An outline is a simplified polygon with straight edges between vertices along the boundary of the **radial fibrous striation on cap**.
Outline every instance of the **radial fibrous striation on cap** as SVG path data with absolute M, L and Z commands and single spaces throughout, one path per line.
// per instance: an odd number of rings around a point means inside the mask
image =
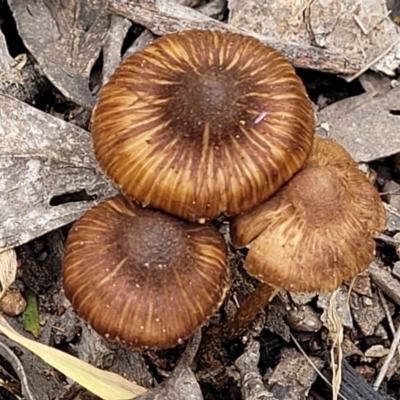
M 88 211 L 72 228 L 68 238 L 63 269 L 64 291 L 77 313 L 91 324 L 93 328 L 108 339 L 136 349 L 155 349 L 172 347 L 187 338 L 215 312 L 221 303 L 228 288 L 229 280 L 225 242 L 220 233 L 210 226 L 187 222 L 154 210 L 142 208 L 119 195 Z
M 290 64 L 281 54 L 251 37 L 226 32 L 190 30 L 162 37 L 126 60 L 101 90 L 92 121 L 93 141 L 96 155 L 101 167 L 127 195 L 139 202 L 191 220 L 214 218 L 220 214 L 235 215 L 248 210 L 268 197 L 302 167 L 310 152 L 314 133 L 314 112 L 301 81 Z
M 324 292 L 334 290 L 344 281 L 349 280 L 367 268 L 374 257 L 376 244 L 374 238 L 385 229 L 386 221 L 385 211 L 377 191 L 360 170 L 349 154 L 338 144 L 326 139 L 316 138 L 310 158 L 302 170 L 273 196 L 250 212 L 233 219 L 231 230 L 232 240 L 236 246 L 241 247 L 250 243 L 250 249 L 245 264 L 246 270 L 252 275 L 264 282 L 281 289 L 299 292 L 310 291 Z

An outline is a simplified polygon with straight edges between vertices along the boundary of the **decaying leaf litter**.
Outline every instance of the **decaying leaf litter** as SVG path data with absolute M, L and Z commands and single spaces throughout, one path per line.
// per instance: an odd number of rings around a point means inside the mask
M 216 29 L 247 33 L 282 52 L 298 70 L 318 111 L 318 135 L 335 139 L 345 147 L 380 190 L 388 216 L 387 230 L 378 239 L 378 254 L 368 271 L 357 277 L 352 286 L 343 285 L 335 295 L 338 315 L 343 325 L 342 337 L 339 343 L 343 358 L 340 397 L 350 399 L 399 398 L 398 308 L 400 304 L 399 262 L 400 252 L 400 137 L 398 130 L 400 95 L 398 80 L 400 56 L 399 32 L 400 4 L 396 1 L 373 0 L 353 2 L 297 1 L 289 5 L 279 0 L 242 2 L 230 1 L 165 0 L 132 2 L 120 0 L 63 4 L 9 0 L 0 2 L 0 65 L 1 205 L 5 211 L 0 218 L 1 276 L 2 290 L 10 288 L 22 294 L 30 304 L 29 290 L 39 305 L 37 342 L 52 346 L 103 369 L 113 371 L 147 389 L 165 381 L 165 386 L 144 394 L 143 398 L 187 398 L 222 399 L 318 399 L 331 397 L 330 383 L 338 370 L 338 345 L 332 362 L 329 355 L 335 339 L 329 295 L 280 293 L 244 335 L 229 341 L 214 339 L 211 346 L 201 346 L 196 354 L 199 338 L 169 351 L 137 353 L 107 343 L 73 312 L 61 289 L 61 263 L 64 243 L 70 224 L 95 204 L 115 194 L 117 189 L 100 173 L 92 152 L 88 125 L 98 89 L 103 85 L 124 56 L 143 48 L 157 36 L 187 28 Z M 90 394 L 82 390 L 68 370 L 57 368 L 69 377 L 61 374 L 26 349 L 33 350 L 28 343 L 16 341 L 15 333 L 9 333 L 8 325 L 24 336 L 33 339 L 29 317 L 5 317 L 0 326 L 2 333 L 0 350 L 0 393 L 5 399 L 90 398 Z M 227 300 L 209 325 L 218 325 L 235 311 L 257 284 L 242 269 L 245 252 L 231 251 L 230 258 L 234 282 Z M 96 395 L 105 398 L 132 398 L 143 389 L 109 378 L 120 392 Z M 220 230 L 225 231 L 225 223 L 220 221 Z

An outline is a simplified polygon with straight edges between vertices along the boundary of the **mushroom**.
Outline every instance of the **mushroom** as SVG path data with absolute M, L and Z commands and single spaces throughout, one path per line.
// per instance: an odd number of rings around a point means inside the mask
M 121 189 L 126 195 L 145 206 L 150 206 L 190 220 L 203 220 L 215 218 L 222 213 L 233 215 L 249 210 L 272 194 L 303 166 L 311 149 L 315 127 L 313 107 L 307 96 L 304 86 L 291 65 L 281 54 L 252 37 L 228 32 L 189 30 L 163 36 L 143 50 L 132 55 L 121 65 L 99 93 L 99 100 L 94 111 L 91 128 L 95 153 L 102 169 Z
M 96 331 L 109 340 L 118 342 L 135 349 L 160 349 L 172 347 L 187 338 L 215 312 L 223 300 L 229 285 L 229 271 L 227 263 L 226 244 L 221 234 L 211 226 L 187 222 L 155 210 L 144 209 L 119 195 L 92 208 L 74 224 L 68 237 L 63 268 L 63 283 L 66 296 L 71 302 L 78 315 L 88 321 Z
M 231 233 L 232 243 L 239 248 L 249 245 L 250 248 L 244 265 L 247 272 L 262 282 L 252 295 L 245 301 L 234 318 L 225 329 L 233 335 L 241 332 L 279 289 L 297 292 L 326 292 L 334 290 L 344 281 L 350 280 L 368 267 L 375 254 L 375 237 L 384 230 L 386 223 L 385 210 L 376 189 L 359 169 L 357 164 L 345 150 L 338 144 L 326 139 L 315 138 L 312 153 L 304 168 L 298 173 L 272 197 L 251 211 L 232 219 L 231 224 Z

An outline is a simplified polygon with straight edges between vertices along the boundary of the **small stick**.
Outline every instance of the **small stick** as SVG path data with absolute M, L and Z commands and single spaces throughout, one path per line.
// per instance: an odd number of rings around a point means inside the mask
M 397 350 L 400 339 L 400 325 L 395 335 L 388 354 L 384 362 L 376 380 L 373 386 L 374 390 L 378 390 L 384 378 L 385 377 L 391 361 L 393 358 L 396 351 Z
M 23 395 L 26 400 L 36 400 L 36 398 L 33 394 L 29 385 L 28 379 L 26 375 L 25 371 L 21 362 L 14 352 L 8 348 L 5 344 L 0 341 L 0 354 L 9 362 L 20 379 L 22 392 Z
M 400 42 L 400 37 L 399 37 L 391 44 L 380 54 L 368 63 L 363 67 L 356 73 L 348 78 L 345 78 L 346 82 L 350 83 L 361 75 L 376 63 L 381 60 L 384 56 L 386 56 L 395 45 Z
M 378 293 L 380 300 L 382 306 L 385 312 L 387 320 L 388 320 L 388 324 L 390 328 L 392 334 L 394 337 L 396 332 L 395 328 L 390 312 L 387 302 L 383 295 L 381 290 L 379 289 L 378 288 Z

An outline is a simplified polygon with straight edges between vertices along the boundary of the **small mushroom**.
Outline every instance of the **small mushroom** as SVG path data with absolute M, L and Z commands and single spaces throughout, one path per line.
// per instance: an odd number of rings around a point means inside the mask
M 119 195 L 92 208 L 73 226 L 67 240 L 66 255 L 63 265 L 63 281 L 65 293 L 78 315 L 88 321 L 96 331 L 111 341 L 116 341 L 135 349 L 159 349 L 172 347 L 187 338 L 215 312 L 223 300 L 229 285 L 229 275 L 225 242 L 221 234 L 211 226 L 187 222 L 154 210 L 144 209 Z
M 115 182 L 127 196 L 141 203 L 190 220 L 212 219 L 223 213 L 234 215 L 249 210 L 272 194 L 304 165 L 311 149 L 315 127 L 313 107 L 307 96 L 304 86 L 291 65 L 281 54 L 252 37 L 226 32 L 189 30 L 160 37 L 143 50 L 132 55 L 118 69 L 99 93 L 99 100 L 93 115 L 91 128 L 95 153 L 101 167 Z
M 375 256 L 375 237 L 384 230 L 386 223 L 385 209 L 375 188 L 358 168 L 357 164 L 345 150 L 338 144 L 326 139 L 315 138 L 312 153 L 304 168 L 297 174 L 271 198 L 248 213 L 238 216 L 231 221 L 231 236 L 233 244 L 237 247 L 250 246 L 245 263 L 245 267 L 249 274 L 263 282 L 245 302 L 235 317 L 235 329 L 231 324 L 231 330 L 242 330 L 266 304 L 273 293 L 278 289 L 297 292 L 326 292 L 334 290 L 344 281 L 349 280 L 366 269 Z

